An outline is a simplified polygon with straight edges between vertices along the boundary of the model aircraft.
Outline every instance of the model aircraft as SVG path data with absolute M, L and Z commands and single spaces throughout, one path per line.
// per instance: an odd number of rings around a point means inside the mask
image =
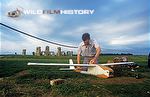
M 30 62 L 26 65 L 39 65 L 50 66 L 48 65 L 53 66 L 69 66 L 69 68 L 60 68 L 60 70 L 75 70 L 73 71 L 78 72 L 80 73 L 93 75 L 101 78 L 107 78 L 114 77 L 114 70 L 111 68 L 107 66 L 111 66 L 124 65 L 132 65 L 135 63 L 133 62 L 124 62 L 114 63 L 98 64 L 73 64 L 73 60 L 71 59 L 69 59 L 69 64 L 57 63 L 30 63 Z M 78 70 L 77 71 L 75 67 L 77 67 L 77 66 L 82 67 L 87 67 L 87 71 Z

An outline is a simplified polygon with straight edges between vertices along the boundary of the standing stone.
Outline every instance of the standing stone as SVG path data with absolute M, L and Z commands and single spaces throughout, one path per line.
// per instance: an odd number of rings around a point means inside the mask
M 67 51 L 67 56 L 73 56 L 73 51 Z
M 61 47 L 58 47 L 57 50 L 57 56 L 61 56 Z
M 36 56 L 41 56 L 41 47 L 37 47 L 36 50 Z
M 47 56 L 49 56 L 50 55 L 49 46 L 46 46 L 44 55 Z
M 22 51 L 22 55 L 26 55 L 26 49 L 23 49 Z
M 33 57 L 35 54 L 35 52 L 32 52 Z

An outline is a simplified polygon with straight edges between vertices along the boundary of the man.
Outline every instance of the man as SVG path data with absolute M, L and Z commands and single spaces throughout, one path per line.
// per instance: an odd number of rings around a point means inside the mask
M 98 62 L 98 58 L 100 54 L 101 50 L 99 45 L 96 41 L 91 39 L 90 36 L 90 34 L 88 33 L 84 33 L 82 36 L 82 40 L 83 40 L 80 44 L 78 48 L 77 59 L 77 63 L 80 64 L 80 56 L 83 56 L 84 60 L 83 58 L 83 64 L 97 64 Z M 77 69 L 79 68 L 81 67 L 77 67 Z

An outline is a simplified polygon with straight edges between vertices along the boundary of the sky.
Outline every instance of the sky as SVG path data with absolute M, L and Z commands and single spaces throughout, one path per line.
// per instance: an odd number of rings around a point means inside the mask
M 81 37 L 84 32 L 90 33 L 92 39 L 96 40 L 99 43 L 103 53 L 131 53 L 140 55 L 141 54 L 147 55 L 150 51 L 150 27 L 149 23 L 150 13 L 149 15 L 150 7 L 150 0 L 1 0 L 1 8 L 0 15 L 1 17 L 0 22 L 27 33 L 44 39 L 58 43 L 67 45 L 78 46 L 82 40 Z M 50 51 L 56 51 L 59 46 L 47 43 L 30 37 L 11 30 L 5 27 L 0 26 L 0 41 L 1 41 L 0 45 L 1 47 L 0 54 L 8 54 L 16 52 L 21 55 L 22 49 L 26 49 L 28 54 L 31 54 L 39 45 L 44 52 L 46 46 L 50 46 Z M 17 7 L 20 10 L 68 10 L 72 9 L 81 10 L 87 9 L 90 10 L 94 10 L 94 14 L 86 14 L 82 15 L 76 14 L 71 15 L 65 14 L 33 14 L 29 14 L 27 15 L 23 14 L 16 18 L 12 18 L 7 16 L 8 12 L 16 10 Z M 62 47 L 62 51 L 72 51 L 77 52 L 77 48 L 72 48 Z

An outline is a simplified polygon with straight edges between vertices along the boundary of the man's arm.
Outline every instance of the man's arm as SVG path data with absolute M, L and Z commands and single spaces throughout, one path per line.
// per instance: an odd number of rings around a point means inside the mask
M 97 60 L 101 52 L 101 48 L 99 47 L 96 48 L 96 53 L 95 57 Z
M 77 64 L 80 64 L 80 60 L 81 48 L 82 43 L 81 42 L 78 48 L 77 55 Z
M 77 56 L 77 64 L 80 64 L 80 53 L 78 53 Z
M 101 52 L 101 48 L 100 47 L 96 47 L 96 54 L 94 58 L 90 61 L 90 64 L 95 64 L 97 59 L 98 59 L 99 56 Z

